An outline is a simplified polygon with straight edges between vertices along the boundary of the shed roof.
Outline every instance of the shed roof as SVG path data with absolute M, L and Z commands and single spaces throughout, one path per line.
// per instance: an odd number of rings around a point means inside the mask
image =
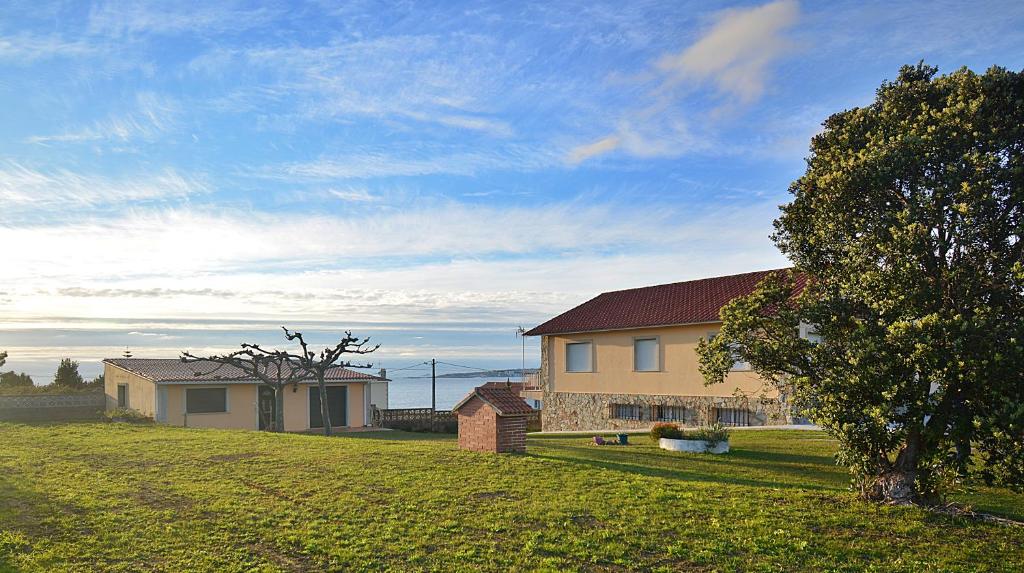
M 720 321 L 720 309 L 734 298 L 753 292 L 759 282 L 771 273 L 790 269 L 776 269 L 609 292 L 604 293 L 576 307 L 561 314 L 526 332 L 528 336 L 575 333 L 716 322 Z M 796 280 L 798 288 L 802 290 L 806 278 L 798 274 Z
M 480 399 L 492 407 L 499 416 L 508 416 L 527 415 L 536 411 L 530 406 L 517 394 L 516 390 L 503 383 L 495 383 L 491 382 L 475 388 L 469 393 L 454 407 L 452 411 L 457 411 L 468 403 L 475 397 Z
M 238 368 L 209 361 L 183 362 L 179 359 L 109 358 L 103 361 L 158 383 L 255 383 L 256 379 L 246 374 Z M 327 371 L 326 381 L 341 381 L 364 382 L 375 381 L 386 381 L 386 378 L 352 370 L 337 365 Z M 313 382 L 312 377 L 302 382 Z

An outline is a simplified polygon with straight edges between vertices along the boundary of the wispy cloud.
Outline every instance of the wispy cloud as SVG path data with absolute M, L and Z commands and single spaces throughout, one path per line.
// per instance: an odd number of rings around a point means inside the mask
M 236 93 L 219 105 L 246 105 L 253 97 L 262 98 L 268 93 L 288 93 L 299 109 L 300 114 L 310 119 L 374 117 L 396 122 L 433 124 L 500 137 L 510 137 L 515 131 L 507 121 L 495 116 L 491 107 L 504 88 L 512 63 L 496 58 L 494 39 L 481 35 L 463 35 L 452 38 L 434 35 L 398 35 L 348 41 L 338 39 L 319 46 L 276 46 L 213 50 L 196 57 L 187 67 L 194 73 L 219 74 L 235 65 L 261 71 L 273 80 L 254 88 L 256 94 Z
M 624 112 L 614 133 L 574 148 L 567 154 L 567 161 L 575 164 L 619 149 L 639 157 L 670 156 L 710 148 L 708 129 L 696 135 L 680 109 L 702 86 L 711 85 L 720 96 L 720 104 L 701 116 L 693 109 L 686 111 L 706 122 L 716 119 L 723 109 L 752 103 L 762 96 L 766 88 L 770 66 L 793 48 L 784 33 L 798 21 L 799 7 L 796 0 L 778 0 L 758 7 L 727 10 L 718 14 L 712 26 L 695 42 L 680 52 L 663 55 L 644 78 L 655 86 L 650 92 L 647 106 Z
M 208 192 L 210 188 L 200 178 L 183 175 L 171 168 L 153 173 L 136 173 L 117 178 L 113 177 L 82 173 L 66 169 L 40 170 L 15 162 L 0 163 L 0 201 L 6 208 L 39 210 L 54 207 L 116 205 L 123 208 L 124 203 L 185 198 L 191 195 Z
M 152 141 L 176 127 L 176 117 L 180 112 L 177 103 L 169 98 L 150 92 L 137 93 L 134 109 L 130 112 L 118 115 L 113 115 L 84 128 L 72 130 L 61 134 L 33 136 L 27 139 L 28 143 L 44 144 L 93 142 L 103 140 L 112 140 L 123 142 L 137 139 L 141 140 Z
M 193 4 L 174 2 L 153 2 L 139 3 L 114 0 L 95 4 L 91 7 L 88 19 L 88 29 L 91 34 L 117 37 L 135 34 L 219 33 L 244 30 L 267 23 L 284 12 L 267 8 L 253 9 L 240 6 L 234 2 L 220 2 Z
M 423 144 L 414 148 L 400 145 L 384 149 L 373 149 L 335 156 L 326 156 L 314 160 L 261 167 L 251 173 L 256 176 L 271 179 L 294 181 L 317 181 L 390 177 L 407 177 L 439 174 L 458 175 L 473 175 L 488 171 L 508 169 L 524 172 L 559 165 L 559 150 L 511 144 L 485 150 L 467 150 Z
M 100 51 L 98 47 L 83 40 L 69 40 L 56 35 L 35 35 L 28 33 L 21 33 L 10 36 L 0 36 L 0 59 L 10 64 L 19 65 L 28 65 L 41 60 L 59 57 L 82 57 L 96 54 Z

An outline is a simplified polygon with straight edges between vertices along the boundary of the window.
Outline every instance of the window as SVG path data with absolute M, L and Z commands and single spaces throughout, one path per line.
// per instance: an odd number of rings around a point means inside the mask
M 738 351 L 734 349 L 733 354 L 734 365 L 730 369 L 730 371 L 748 371 L 752 370 L 750 363 L 745 361 L 740 360 L 740 356 Z M 707 337 L 708 342 L 711 342 L 717 335 L 716 331 L 715 333 L 709 333 Z
M 593 372 L 593 351 L 591 342 L 566 343 L 566 372 Z
M 214 413 L 223 413 L 227 412 L 227 388 L 189 388 L 185 390 L 186 413 L 191 414 Z
M 818 332 L 816 326 L 801 322 L 799 326 L 799 337 L 805 339 L 814 344 L 820 344 L 822 340 L 821 336 Z
M 326 390 L 327 396 L 328 414 L 332 428 L 347 426 L 347 386 L 328 386 Z M 310 428 L 322 428 L 324 424 L 321 411 L 319 386 L 310 386 L 309 391 L 309 410 Z
M 640 405 L 630 404 L 611 404 L 611 417 L 615 419 L 632 420 L 641 420 L 641 409 Z
M 128 395 L 128 388 L 127 384 L 118 384 L 117 389 L 117 404 L 119 408 L 129 408 Z
M 659 340 L 655 337 L 650 338 L 640 338 L 634 339 L 634 371 L 660 371 L 659 348 Z
M 749 426 L 749 411 L 745 409 L 727 408 L 717 408 L 717 421 L 723 425 L 728 426 Z
M 659 421 L 667 421 L 682 422 L 686 420 L 686 408 L 683 406 L 670 406 L 660 405 L 654 407 L 655 419 Z

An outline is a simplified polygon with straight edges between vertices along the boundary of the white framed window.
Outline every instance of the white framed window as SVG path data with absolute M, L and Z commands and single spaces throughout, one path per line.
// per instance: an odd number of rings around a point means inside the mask
M 570 342 L 565 345 L 565 363 L 567 372 L 594 372 L 593 355 L 593 344 L 589 341 L 584 342 Z
M 185 388 L 185 406 L 187 414 L 224 413 L 228 412 L 227 387 L 217 387 L 215 388 Z
M 646 337 L 644 338 L 634 338 L 634 371 L 643 372 L 660 371 L 660 342 L 658 337 Z

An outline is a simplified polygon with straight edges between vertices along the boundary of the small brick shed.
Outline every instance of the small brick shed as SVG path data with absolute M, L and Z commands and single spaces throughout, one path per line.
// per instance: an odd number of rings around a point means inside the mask
M 511 452 L 526 452 L 526 439 L 527 417 L 533 413 L 533 409 L 524 401 L 510 385 L 503 383 L 488 383 L 474 389 L 453 408 L 458 418 L 458 442 L 461 449 L 484 452 L 506 453 Z

